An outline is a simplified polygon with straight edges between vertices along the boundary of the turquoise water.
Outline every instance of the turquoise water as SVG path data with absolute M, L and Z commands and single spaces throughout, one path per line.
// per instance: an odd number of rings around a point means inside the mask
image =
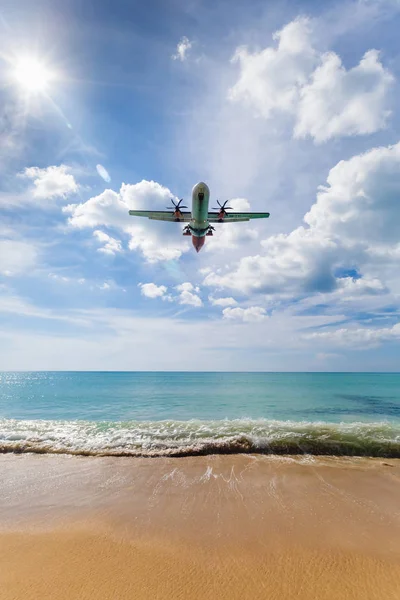
M 154 455 L 164 454 L 177 455 L 219 452 L 260 452 L 400 456 L 400 374 L 305 373 L 141 373 L 29 372 L 25 373 L 0 373 L 0 449 L 4 452 L 62 452 L 83 454 Z

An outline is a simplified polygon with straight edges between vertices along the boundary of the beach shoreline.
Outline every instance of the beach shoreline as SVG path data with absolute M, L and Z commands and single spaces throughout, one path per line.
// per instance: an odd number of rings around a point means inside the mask
M 250 455 L 144 459 L 58 456 L 11 455 L 0 455 L 0 468 L 3 478 L 0 495 L 0 599 L 93 598 L 246 598 L 395 599 L 400 588 L 400 461 L 327 457 L 282 457 Z

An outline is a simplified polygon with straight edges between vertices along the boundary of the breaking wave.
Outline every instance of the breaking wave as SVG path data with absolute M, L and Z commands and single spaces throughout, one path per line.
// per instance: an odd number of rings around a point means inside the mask
M 360 422 L 346 423 L 306 422 L 240 419 L 207 421 L 193 420 L 187 421 L 109 422 L 28 420 L 0 419 L 0 453 L 51 453 L 90 456 L 136 456 L 140 457 L 171 456 L 177 457 L 216 454 L 254 453 L 286 455 L 308 454 L 315 455 L 358 456 L 400 458 L 400 425 L 386 422 L 364 423 Z

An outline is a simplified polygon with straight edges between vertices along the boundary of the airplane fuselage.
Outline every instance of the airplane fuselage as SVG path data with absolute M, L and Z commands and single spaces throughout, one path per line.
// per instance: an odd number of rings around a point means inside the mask
M 205 241 L 205 237 L 210 231 L 210 226 L 208 220 L 208 218 L 210 191 L 208 187 L 204 182 L 200 182 L 193 187 L 192 194 L 192 201 L 191 220 L 187 228 L 187 235 L 191 234 L 192 238 L 192 243 L 198 253 Z

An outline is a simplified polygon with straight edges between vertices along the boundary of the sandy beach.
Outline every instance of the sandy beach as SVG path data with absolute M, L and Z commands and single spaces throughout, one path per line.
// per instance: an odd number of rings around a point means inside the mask
M 192 598 L 349 599 L 398 599 L 400 586 L 400 460 L 255 456 L 211 456 L 176 459 L 167 458 L 145 459 L 58 456 L 4 455 L 0 457 L 2 480 L 0 493 L 0 600 L 31 599 Z

